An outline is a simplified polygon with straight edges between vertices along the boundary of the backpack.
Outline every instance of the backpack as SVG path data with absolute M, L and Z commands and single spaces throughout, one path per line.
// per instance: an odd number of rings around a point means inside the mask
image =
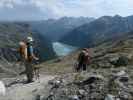
M 89 53 L 90 52 L 83 51 L 79 54 L 78 61 L 85 64 L 90 64 L 91 61 L 89 60 L 91 59 Z
M 33 50 L 33 46 L 29 43 L 27 43 L 27 57 L 29 61 L 32 61 L 33 59 L 33 53 L 34 55 Z
M 18 51 L 19 53 L 21 58 L 27 59 L 27 46 L 25 42 L 21 42 L 19 43 L 19 47 Z
M 83 50 L 82 53 L 81 51 L 78 57 L 78 61 L 80 62 L 83 62 L 84 60 L 84 56 L 85 54 Z
M 91 61 L 89 60 L 91 59 L 89 53 L 87 51 L 84 55 L 84 63 L 86 64 L 90 64 Z

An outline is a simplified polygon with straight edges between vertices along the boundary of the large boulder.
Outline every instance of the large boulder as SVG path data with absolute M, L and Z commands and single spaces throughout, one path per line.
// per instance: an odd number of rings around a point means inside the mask
M 112 65 L 117 66 L 127 66 L 129 64 L 129 60 L 128 57 L 122 55 L 122 56 L 115 57 L 111 58 L 108 60 Z
M 1 80 L 0 83 L 0 96 L 5 96 L 6 92 L 6 88 L 3 82 Z

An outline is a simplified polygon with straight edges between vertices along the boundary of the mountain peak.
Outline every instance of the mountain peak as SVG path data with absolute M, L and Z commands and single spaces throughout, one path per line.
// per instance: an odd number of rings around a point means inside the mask
M 103 20 L 101 21 L 105 20 L 118 19 L 118 20 L 123 18 L 123 17 L 119 15 L 114 15 L 116 16 L 103 16 L 99 18 L 97 19 L 99 20 Z
M 117 14 L 117 15 L 114 16 L 115 19 L 115 17 L 118 18 L 122 18 L 122 16 L 121 16 Z

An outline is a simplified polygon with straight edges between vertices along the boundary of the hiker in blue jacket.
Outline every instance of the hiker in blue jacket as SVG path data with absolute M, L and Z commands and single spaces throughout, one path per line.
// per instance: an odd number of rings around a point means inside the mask
M 33 64 L 32 63 L 34 59 L 37 60 L 39 59 L 35 56 L 33 46 L 33 38 L 31 37 L 27 37 L 27 44 L 26 42 L 27 48 L 27 59 L 25 61 L 25 66 L 26 70 L 27 80 L 28 83 L 33 82 L 34 72 Z

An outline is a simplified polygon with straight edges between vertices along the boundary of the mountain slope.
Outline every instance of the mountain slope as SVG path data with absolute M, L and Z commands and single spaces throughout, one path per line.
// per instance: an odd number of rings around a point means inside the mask
M 126 35 L 118 36 L 115 40 L 115 41 L 111 39 L 107 41 L 97 45 L 92 48 L 90 48 L 90 55 L 92 56 L 92 60 L 94 60 L 94 61 L 90 67 L 94 68 L 93 67 L 93 64 L 100 63 L 100 62 L 104 64 L 106 61 L 107 60 L 108 63 L 108 59 L 106 59 L 106 55 L 107 57 L 108 55 L 111 59 L 111 57 L 115 59 L 117 55 L 117 57 L 118 57 L 122 55 L 123 55 L 130 58 L 131 59 L 133 59 L 132 56 L 133 58 L 133 45 L 132 47 L 133 39 L 133 32 L 128 32 L 130 33 L 121 33 Z M 64 73 L 73 72 L 73 68 L 75 63 L 76 63 L 77 58 L 80 51 L 81 50 L 76 50 L 78 51 L 73 52 L 70 54 L 64 57 L 59 58 L 52 60 L 46 62 L 41 64 L 40 66 L 43 68 L 44 67 L 45 71 L 51 72 L 54 73 Z M 110 55 L 115 55 L 113 56 Z M 43 66 L 45 65 L 45 67 Z M 131 61 L 132 63 L 132 60 Z M 98 62 L 95 62 L 96 61 Z
M 0 76 L 3 77 L 10 77 L 15 75 L 15 76 L 19 73 L 24 70 L 24 67 L 19 65 L 17 61 L 20 59 L 19 54 L 17 51 L 17 50 L 19 46 L 19 41 L 24 40 L 25 40 L 29 33 L 33 33 L 33 37 L 35 41 L 34 44 L 35 49 L 35 53 L 38 55 L 39 59 L 41 62 L 46 60 L 51 59 L 55 57 L 55 54 L 52 48 L 52 45 L 50 41 L 44 38 L 46 37 L 42 36 L 41 35 L 39 32 L 30 30 L 29 25 L 25 22 L 1 22 L 0 25 Z
M 35 41 L 36 48 L 38 48 L 38 54 L 39 52 L 42 57 L 42 60 L 46 60 L 54 57 L 55 54 L 54 53 L 52 50 L 52 46 L 51 42 L 39 33 L 39 32 L 31 30 L 30 25 L 28 23 L 24 22 L 10 22 L 8 23 L 0 23 L 0 48 L 9 48 L 9 49 L 6 49 L 5 50 L 6 53 L 6 50 L 9 51 L 10 48 L 11 49 L 16 49 L 18 46 L 19 41 L 26 39 L 26 37 L 30 34 L 28 33 L 33 33 L 33 37 Z M 43 51 L 47 52 L 47 54 L 42 52 Z M 2 53 L 1 51 L 1 54 L 5 53 L 4 52 Z M 4 51 L 3 49 L 2 51 Z
M 85 24 L 77 28 L 76 28 L 69 33 L 65 36 L 60 41 L 65 43 L 68 44 L 75 46 L 83 47 L 88 46 L 92 46 L 100 42 L 102 42 L 106 40 L 111 39 L 112 37 L 114 38 L 116 36 L 121 35 L 125 33 L 133 30 L 133 16 L 126 17 L 122 17 L 117 15 L 113 17 L 109 16 L 104 16 L 89 23 L 90 24 Z
M 61 18 L 56 20 L 57 19 L 51 19 L 38 22 L 32 22 L 30 23 L 32 27 L 33 30 L 36 30 L 41 33 L 47 38 L 53 41 L 57 41 L 63 36 L 73 29 L 86 23 L 88 23 L 94 20 L 94 18 L 89 18 L 81 17 L 77 18 L 69 17 L 65 17 Z
M 34 33 L 33 36 L 35 39 L 36 40 L 35 45 L 35 51 L 38 51 L 36 52 L 39 57 L 39 58 L 41 62 L 44 61 L 52 59 L 56 57 L 56 55 L 54 51 L 52 46 L 52 42 L 41 34 L 39 32 L 35 31 L 34 30 L 35 35 Z

